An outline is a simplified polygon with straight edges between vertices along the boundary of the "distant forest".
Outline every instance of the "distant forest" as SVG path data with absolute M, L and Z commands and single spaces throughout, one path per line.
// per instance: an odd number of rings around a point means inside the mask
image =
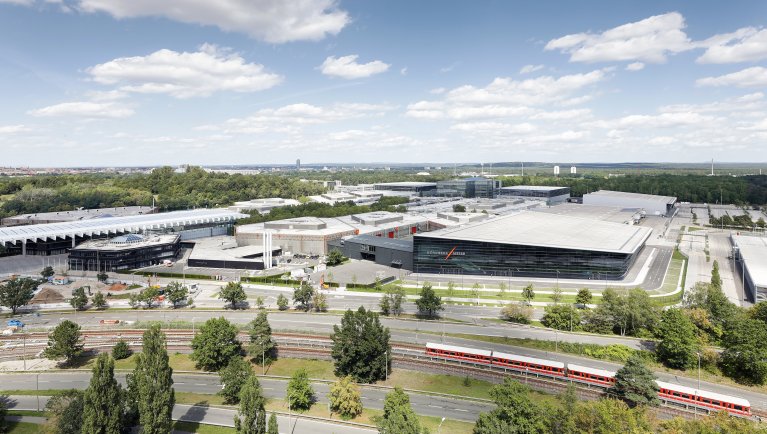
M 237 201 L 269 197 L 303 199 L 307 196 L 325 192 L 321 184 L 301 181 L 302 174 L 231 175 L 220 173 L 212 173 L 193 167 L 184 173 L 175 173 L 172 167 L 163 167 L 145 175 L 46 175 L 27 177 L 0 177 L 0 217 L 26 213 L 72 210 L 78 208 L 98 208 L 139 205 L 150 206 L 154 197 L 155 204 L 163 211 L 207 207 L 227 206 Z M 504 186 L 525 184 L 569 186 L 574 197 L 601 189 L 674 196 L 681 201 L 715 203 L 720 202 L 742 206 L 767 204 L 767 176 L 718 176 L 658 174 L 654 175 L 631 175 L 607 177 L 591 175 L 501 177 Z M 381 170 L 322 174 L 323 179 L 341 179 L 344 184 L 368 183 L 413 180 L 431 181 L 449 178 L 449 174 L 426 177 L 407 172 L 385 171 Z M 342 210 L 322 210 L 307 206 L 294 210 L 315 214 L 333 214 Z M 398 204 L 388 203 L 379 206 L 383 209 L 390 209 Z

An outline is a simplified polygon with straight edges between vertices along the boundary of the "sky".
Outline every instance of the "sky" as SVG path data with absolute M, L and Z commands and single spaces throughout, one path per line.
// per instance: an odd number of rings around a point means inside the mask
M 767 1 L 595 1 L 281 0 L 0 0 L 0 166 L 64 166 L 243 165 L 284 164 L 392 162 L 473 163 L 507 161 L 540 161 L 563 164 L 589 162 L 767 162 Z

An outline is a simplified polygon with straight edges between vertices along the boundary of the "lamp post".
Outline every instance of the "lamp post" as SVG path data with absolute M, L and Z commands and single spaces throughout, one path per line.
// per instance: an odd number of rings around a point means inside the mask
M 438 426 L 438 429 L 437 434 L 439 434 L 440 433 L 441 427 L 444 422 L 446 418 L 444 417 L 442 417 L 440 422 Z

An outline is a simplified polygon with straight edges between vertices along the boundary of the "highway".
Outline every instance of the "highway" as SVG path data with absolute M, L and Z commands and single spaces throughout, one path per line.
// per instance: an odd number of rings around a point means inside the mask
M 414 393 L 409 393 L 412 407 L 417 414 L 471 422 L 475 421 L 480 413 L 492 410 L 496 405 L 488 402 Z M 0 374 L 3 390 L 34 390 L 38 385 L 40 390 L 51 389 L 86 389 L 92 376 L 90 372 L 77 371 L 73 372 L 9 373 Z M 218 374 L 202 374 L 174 373 L 174 389 L 178 392 L 184 392 L 208 394 L 216 394 L 221 388 Z M 382 410 L 385 396 L 391 390 L 386 388 L 361 386 L 363 407 Z M 286 395 L 287 379 L 259 378 L 265 397 L 272 399 L 284 399 Z M 328 402 L 329 384 L 324 382 L 315 382 L 313 385 L 317 401 L 314 405 L 327 408 Z M 116 372 L 115 377 L 125 387 L 125 372 Z
M 290 433 L 295 434 L 302 433 L 325 434 L 362 434 L 377 433 L 376 429 L 350 426 L 292 416 L 278 414 L 277 418 L 280 433 Z M 191 422 L 233 427 L 236 411 L 231 409 L 214 407 L 203 405 L 194 405 L 176 404 L 172 412 L 172 419 Z M 37 396 L 17 396 L 8 396 L 9 408 L 19 410 L 36 410 L 38 406 Z M 39 403 L 42 408 L 47 403 L 48 397 L 40 396 Z M 43 418 L 28 418 L 31 423 L 43 423 Z

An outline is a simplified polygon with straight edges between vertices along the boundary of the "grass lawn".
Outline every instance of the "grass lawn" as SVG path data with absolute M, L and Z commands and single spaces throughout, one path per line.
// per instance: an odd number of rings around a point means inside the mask
M 35 434 L 40 432 L 40 425 L 32 423 L 24 422 L 8 422 L 8 434 Z
M 197 404 L 202 405 L 224 405 L 224 398 L 221 396 L 213 394 L 207 394 L 188 392 L 180 392 L 176 391 L 175 394 L 176 404 L 186 404 L 193 405 Z
M 269 375 L 290 377 L 294 372 L 300 368 L 306 368 L 309 378 L 331 380 L 336 380 L 333 370 L 333 366 L 332 362 L 328 361 L 304 359 L 280 358 L 267 367 L 266 373 Z M 261 366 L 255 366 L 254 368 L 257 373 L 261 374 Z
M 0 394 L 5 395 L 10 395 L 33 396 L 37 395 L 42 396 L 52 396 L 58 394 L 62 390 L 54 390 L 43 389 L 39 390 L 0 390 Z
M 175 430 L 193 433 L 204 434 L 225 434 L 236 433 L 235 429 L 230 427 L 224 427 L 212 425 L 208 425 L 192 422 L 175 421 L 173 425 L 172 429 Z
M 169 362 L 174 371 L 200 371 L 195 367 L 195 363 L 189 358 L 190 354 L 172 353 L 169 356 Z M 137 353 L 135 353 L 125 359 L 115 361 L 115 369 L 131 370 L 135 368 Z M 90 356 L 80 361 L 73 363 L 72 367 L 83 369 L 90 369 L 94 366 L 96 358 L 95 356 Z
M 464 384 L 465 379 L 457 376 L 444 375 L 438 374 L 428 374 L 412 371 L 401 370 L 397 369 L 390 373 L 388 380 L 377 383 L 378 385 L 393 386 L 399 385 L 405 388 L 409 389 L 479 398 L 490 399 L 489 392 L 492 383 L 480 380 L 469 379 L 468 385 Z
M 10 409 L 12 410 L 8 410 L 7 415 L 12 416 L 27 416 L 46 417 L 46 416 L 45 412 L 40 411 L 22 410 L 16 410 Z

